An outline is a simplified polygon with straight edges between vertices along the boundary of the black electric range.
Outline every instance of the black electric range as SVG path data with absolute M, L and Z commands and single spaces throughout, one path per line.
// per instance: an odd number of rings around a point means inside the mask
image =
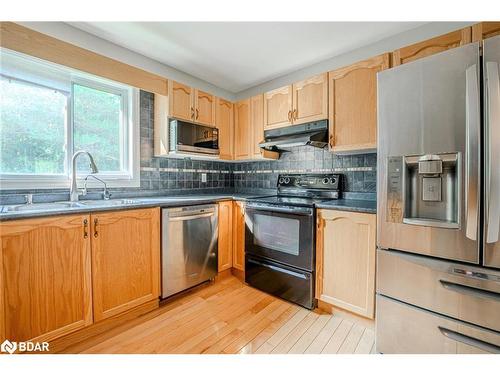
M 339 199 L 340 174 L 287 174 L 278 176 L 276 195 L 272 196 L 251 198 L 247 200 L 245 215 L 246 228 L 245 233 L 245 281 L 252 286 L 310 309 L 315 308 L 315 237 L 316 221 L 315 204 L 321 202 L 332 199 Z

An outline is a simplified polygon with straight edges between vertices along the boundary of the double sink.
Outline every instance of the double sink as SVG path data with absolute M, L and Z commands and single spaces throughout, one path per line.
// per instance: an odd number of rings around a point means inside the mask
M 195 198 L 187 196 L 183 197 L 155 197 L 123 199 L 97 200 L 87 200 L 72 202 L 68 201 L 48 203 L 37 203 L 9 205 L 0 206 L 0 213 L 28 212 L 53 211 L 77 209 L 98 208 L 125 206 L 130 206 L 156 204 L 179 202 L 182 202 L 188 200 L 206 200 L 208 197 L 199 197 Z

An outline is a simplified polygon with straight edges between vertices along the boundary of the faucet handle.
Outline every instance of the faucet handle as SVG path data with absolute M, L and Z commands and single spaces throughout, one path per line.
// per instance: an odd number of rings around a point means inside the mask
M 29 193 L 24 196 L 25 198 L 25 203 L 28 204 L 32 204 L 33 202 L 33 194 Z
M 112 195 L 110 191 L 105 187 L 103 193 L 103 199 L 105 200 L 109 200 Z

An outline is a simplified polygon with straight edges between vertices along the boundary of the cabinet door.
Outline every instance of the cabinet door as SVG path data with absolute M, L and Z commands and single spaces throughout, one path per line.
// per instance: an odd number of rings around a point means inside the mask
M 235 201 L 233 203 L 233 267 L 239 270 L 244 271 L 245 265 L 245 220 L 244 216 L 245 206 L 245 202 Z
M 210 94 L 200 90 L 194 90 L 194 95 L 195 119 L 194 117 L 195 122 L 205 125 L 211 126 L 215 126 L 215 109 L 216 111 L 215 102 L 215 97 Z
M 462 29 L 424 41 L 408 46 L 404 47 L 393 52 L 393 66 L 397 66 L 403 64 L 447 50 L 467 44 L 471 42 L 471 27 Z
M 294 124 L 299 124 L 314 121 L 326 119 L 328 118 L 328 77 L 327 72 L 293 84 L 293 111 L 292 115 Z
M 225 201 L 223 202 L 219 202 L 218 207 L 218 226 L 219 230 L 218 237 L 218 272 L 220 272 L 231 268 L 233 264 L 232 256 L 233 246 L 233 201 Z
M 472 26 L 472 42 L 480 41 L 494 36 L 500 35 L 500 22 L 482 22 Z
M 168 111 L 168 97 L 164 96 L 165 95 L 154 94 L 154 155 L 159 157 L 162 156 L 169 156 L 169 134 Z
M 264 128 L 276 128 L 291 125 L 292 123 L 293 98 L 292 91 L 292 84 L 278 89 L 273 90 L 264 94 Z
M 168 89 L 169 95 L 169 117 L 180 119 L 182 120 L 193 121 L 195 116 L 194 99 L 194 90 L 190 87 L 175 81 L 169 81 Z
M 89 216 L 84 214 L 10 221 L 0 223 L 0 341 L 7 339 L 11 341 L 48 341 L 90 325 L 92 321 L 90 231 Z
M 250 127 L 251 120 L 250 115 L 250 100 L 246 99 L 235 104 L 235 140 L 234 144 L 235 152 L 235 159 L 251 159 L 251 154 L 250 143 L 249 139 L 252 138 L 252 135 Z
M 233 104 L 226 100 L 217 97 L 216 102 L 216 125 L 219 131 L 219 139 L 220 159 L 224 159 L 229 160 L 233 159 L 233 152 L 234 140 L 233 136 L 234 120 Z
M 98 321 L 118 314 L 159 297 L 160 270 L 159 265 L 160 250 L 159 221 L 159 207 L 150 209 L 144 209 L 96 213 L 91 216 L 92 238 L 92 269 L 94 312 L 94 320 Z
M 355 150 L 372 149 L 377 148 L 377 97 L 376 76 L 377 72 L 389 68 L 389 54 L 384 54 L 379 56 L 329 72 L 329 98 L 330 102 L 329 113 L 330 150 L 339 152 Z
M 329 210 L 320 210 L 318 214 L 317 251 L 317 279 L 316 292 L 319 300 L 326 302 L 369 318 L 374 318 L 375 274 L 376 234 L 376 215 L 370 214 Z
M 250 147 L 252 151 L 252 158 L 257 159 L 261 158 L 261 153 L 259 143 L 263 141 L 264 137 L 264 126 L 263 107 L 264 101 L 263 94 L 254 96 L 250 99 L 251 105 L 251 121 L 252 137 L 248 138 L 251 143 Z

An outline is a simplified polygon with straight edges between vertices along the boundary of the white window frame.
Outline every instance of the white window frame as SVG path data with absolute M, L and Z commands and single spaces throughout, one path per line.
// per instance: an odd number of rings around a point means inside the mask
M 126 85 L 55 64 L 29 56 L 1 48 L 0 54 L 11 53 L 36 62 L 48 65 L 53 68 L 60 70 L 71 76 L 71 90 L 67 102 L 67 112 L 65 128 L 66 136 L 65 174 L 0 174 L 0 190 L 31 189 L 46 189 L 69 188 L 71 183 L 72 156 L 74 152 L 73 135 L 73 88 L 75 84 L 81 85 L 111 93 L 121 95 L 124 99 L 122 103 L 122 121 L 126 129 L 126 134 L 121 138 L 122 144 L 119 150 L 125 154 L 122 160 L 122 172 L 100 172 L 96 175 L 107 183 L 108 187 L 140 187 L 140 146 L 139 89 Z M 77 178 L 78 187 L 82 186 L 84 179 L 91 170 L 87 173 L 78 173 Z M 88 183 L 88 187 L 103 187 L 100 183 L 92 179 Z M 80 158 L 87 158 L 83 154 Z

